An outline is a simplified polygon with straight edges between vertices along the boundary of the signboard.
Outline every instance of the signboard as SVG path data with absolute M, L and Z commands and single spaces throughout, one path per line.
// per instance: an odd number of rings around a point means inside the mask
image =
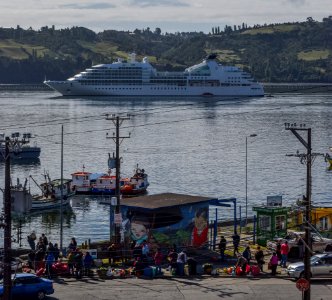
M 299 290 L 303 292 L 308 290 L 310 285 L 309 281 L 308 280 L 304 278 L 301 278 L 296 282 L 296 286 Z
M 120 213 L 118 214 L 114 214 L 114 224 L 116 224 L 121 225 L 122 223 L 122 214 Z
M 116 197 L 112 197 L 111 200 L 111 204 L 112 206 L 116 206 L 117 204 L 117 198 Z
M 267 206 L 282 206 L 282 196 L 267 196 Z

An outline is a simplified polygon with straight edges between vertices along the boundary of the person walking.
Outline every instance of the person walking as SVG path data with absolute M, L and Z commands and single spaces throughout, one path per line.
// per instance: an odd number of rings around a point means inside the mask
M 235 257 L 237 253 L 239 253 L 238 249 L 239 247 L 240 241 L 240 237 L 237 233 L 237 231 L 234 231 L 234 233 L 232 237 L 234 249 L 234 255 Z
M 255 258 L 257 262 L 257 264 L 261 272 L 263 272 L 263 266 L 265 262 L 264 261 L 264 254 L 259 245 L 257 248 L 257 252 L 255 254 Z
M 271 271 L 271 275 L 274 276 L 276 275 L 276 272 L 278 264 L 278 257 L 276 252 L 273 252 L 272 256 L 271 256 L 269 264 Z
M 281 266 L 284 268 L 286 268 L 286 265 L 288 257 L 289 249 L 288 243 L 286 240 L 281 246 Z
M 227 242 L 224 236 L 221 236 L 219 244 L 219 248 L 221 261 L 224 261 L 225 259 L 225 254 L 226 246 Z

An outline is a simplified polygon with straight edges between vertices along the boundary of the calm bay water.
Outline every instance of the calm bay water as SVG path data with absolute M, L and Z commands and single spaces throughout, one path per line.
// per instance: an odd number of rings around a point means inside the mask
M 112 139 L 106 139 L 106 132 L 113 136 L 114 128 L 113 123 L 105 119 L 105 114 L 132 114 L 131 118 L 123 123 L 120 131 L 122 136 L 131 135 L 130 139 L 125 139 L 121 145 L 122 176 L 131 176 L 137 163 L 148 172 L 150 184 L 149 194 L 168 192 L 224 198 L 235 197 L 241 206 L 244 216 L 246 152 L 245 143 L 246 136 L 253 134 L 258 136 L 248 138 L 248 214 L 252 215 L 251 206 L 266 204 L 266 196 L 282 195 L 284 205 L 293 205 L 306 192 L 306 166 L 301 164 L 298 158 L 285 156 L 287 154 L 304 153 L 305 149 L 291 132 L 284 129 L 284 123 L 303 123 L 312 128 L 312 138 L 313 152 L 326 153 L 332 144 L 332 94 L 277 94 L 273 97 L 244 99 L 200 98 L 185 99 L 181 98 L 163 98 L 159 99 L 139 98 L 62 98 L 51 92 L 0 92 L 0 131 L 9 134 L 16 131 L 33 133 L 37 137 L 32 141 L 38 143 L 42 150 L 39 162 L 27 164 L 13 163 L 11 171 L 13 182 L 19 177 L 22 182 L 31 175 L 41 184 L 45 170 L 53 178 L 60 178 L 60 157 L 61 125 L 64 124 L 64 177 L 69 179 L 71 173 L 81 170 L 84 164 L 86 172 L 106 172 L 108 153 L 116 151 Z M 89 238 L 96 240 L 108 239 L 109 233 L 109 208 L 88 197 L 74 197 L 72 201 L 72 209 L 64 216 L 64 246 L 73 235 L 80 243 Z M 39 235 L 44 232 L 54 243 L 59 241 L 60 214 L 43 212 L 22 219 L 23 245 L 27 245 L 25 238 L 33 229 Z M 327 172 L 327 164 L 322 157 L 317 157 L 313 165 L 313 204 L 332 207 L 332 172 Z M 219 218 L 229 219 L 232 213 L 231 208 L 219 208 Z M 0 187 L 4 187 L 4 164 L 0 162 Z M 28 182 L 33 193 L 39 193 L 33 181 Z M 13 235 L 15 236 L 19 221 L 13 220 Z

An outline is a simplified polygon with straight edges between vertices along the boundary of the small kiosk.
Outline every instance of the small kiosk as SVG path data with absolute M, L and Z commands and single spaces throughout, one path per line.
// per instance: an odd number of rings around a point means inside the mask
M 257 212 L 257 244 L 262 246 L 266 246 L 268 240 L 272 240 L 276 237 L 285 236 L 287 233 L 287 223 L 289 207 L 264 206 L 262 207 L 253 207 L 253 211 Z

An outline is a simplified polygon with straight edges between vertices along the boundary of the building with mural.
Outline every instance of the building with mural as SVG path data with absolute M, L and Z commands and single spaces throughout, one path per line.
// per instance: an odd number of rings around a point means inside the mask
M 208 242 L 209 224 L 209 204 L 218 200 L 214 198 L 167 193 L 163 194 L 143 196 L 132 198 L 122 199 L 121 204 L 121 242 L 128 247 L 135 245 L 140 245 L 143 241 L 147 241 L 151 249 L 164 248 L 169 248 L 175 245 L 178 247 L 185 247 L 202 248 L 207 247 Z

